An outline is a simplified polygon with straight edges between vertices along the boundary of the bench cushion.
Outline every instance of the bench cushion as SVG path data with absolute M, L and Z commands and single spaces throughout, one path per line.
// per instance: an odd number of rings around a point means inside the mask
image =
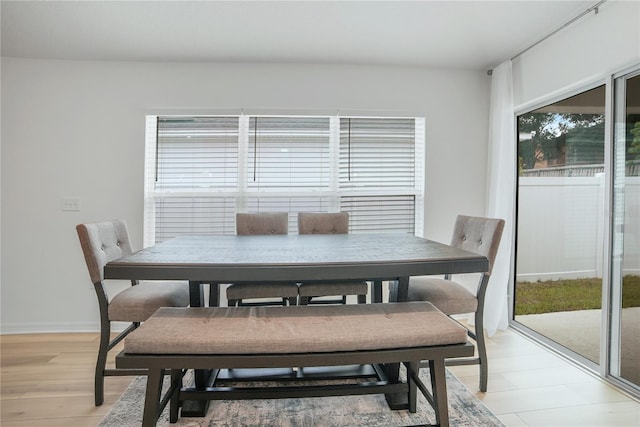
M 125 339 L 124 348 L 125 353 L 160 354 L 273 354 L 330 352 L 403 348 L 465 343 L 467 338 L 466 329 L 447 317 L 427 301 L 389 304 L 369 304 L 326 306 L 161 308 Z

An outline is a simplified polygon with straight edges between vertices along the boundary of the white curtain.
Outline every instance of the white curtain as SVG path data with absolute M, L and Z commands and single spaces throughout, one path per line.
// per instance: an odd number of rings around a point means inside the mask
M 498 329 L 506 329 L 508 325 L 508 287 L 510 275 L 515 202 L 516 162 L 515 149 L 516 145 L 514 116 L 511 60 L 507 60 L 493 70 L 491 86 L 489 136 L 487 167 L 487 216 L 504 219 L 506 223 L 486 294 L 484 319 L 486 334 L 491 337 Z

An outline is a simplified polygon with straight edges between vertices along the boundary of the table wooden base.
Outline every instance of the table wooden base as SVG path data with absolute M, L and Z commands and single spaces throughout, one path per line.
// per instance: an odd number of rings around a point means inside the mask
M 186 400 L 182 402 L 181 413 L 181 417 L 205 417 L 209 407 L 210 401 L 204 400 Z M 195 374 L 194 382 L 197 388 L 202 389 L 213 386 L 220 371 L 216 369 L 214 370 L 195 370 L 194 374 Z
M 342 366 L 316 367 L 284 368 L 244 369 L 200 370 L 195 371 L 194 385 L 196 390 L 203 390 L 214 387 L 223 386 L 228 383 L 258 382 L 277 381 L 281 382 L 302 381 L 322 381 L 329 380 L 333 381 L 365 379 L 373 379 L 377 381 L 389 382 L 386 376 L 384 368 L 378 365 L 346 365 Z M 185 400 L 182 404 L 181 417 L 190 418 L 205 417 L 208 411 L 210 400 Z M 408 409 L 407 393 L 388 394 L 387 400 L 391 409 Z

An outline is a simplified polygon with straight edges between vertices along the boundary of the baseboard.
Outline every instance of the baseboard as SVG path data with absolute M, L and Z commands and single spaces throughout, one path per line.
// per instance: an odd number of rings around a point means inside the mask
M 99 322 L 48 322 L 46 323 L 3 323 L 0 328 L 0 334 L 5 335 L 27 334 L 50 333 L 100 333 L 100 326 Z M 112 325 L 112 332 L 120 332 L 126 328 L 127 323 L 121 322 L 114 322 Z

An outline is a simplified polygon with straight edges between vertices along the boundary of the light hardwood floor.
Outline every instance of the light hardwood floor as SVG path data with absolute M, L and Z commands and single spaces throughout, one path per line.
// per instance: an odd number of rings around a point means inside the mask
M 508 426 L 640 426 L 640 404 L 511 330 L 498 333 L 489 340 L 488 349 L 490 361 L 489 392 L 483 393 L 477 392 L 478 380 L 477 366 L 466 366 L 449 368 Z M 105 405 L 96 408 L 93 403 L 93 372 L 98 339 L 98 334 L 72 334 L 1 335 L 0 422 L 1 427 L 58 427 L 83 427 L 96 426 L 132 379 L 125 377 L 110 377 L 106 379 Z

